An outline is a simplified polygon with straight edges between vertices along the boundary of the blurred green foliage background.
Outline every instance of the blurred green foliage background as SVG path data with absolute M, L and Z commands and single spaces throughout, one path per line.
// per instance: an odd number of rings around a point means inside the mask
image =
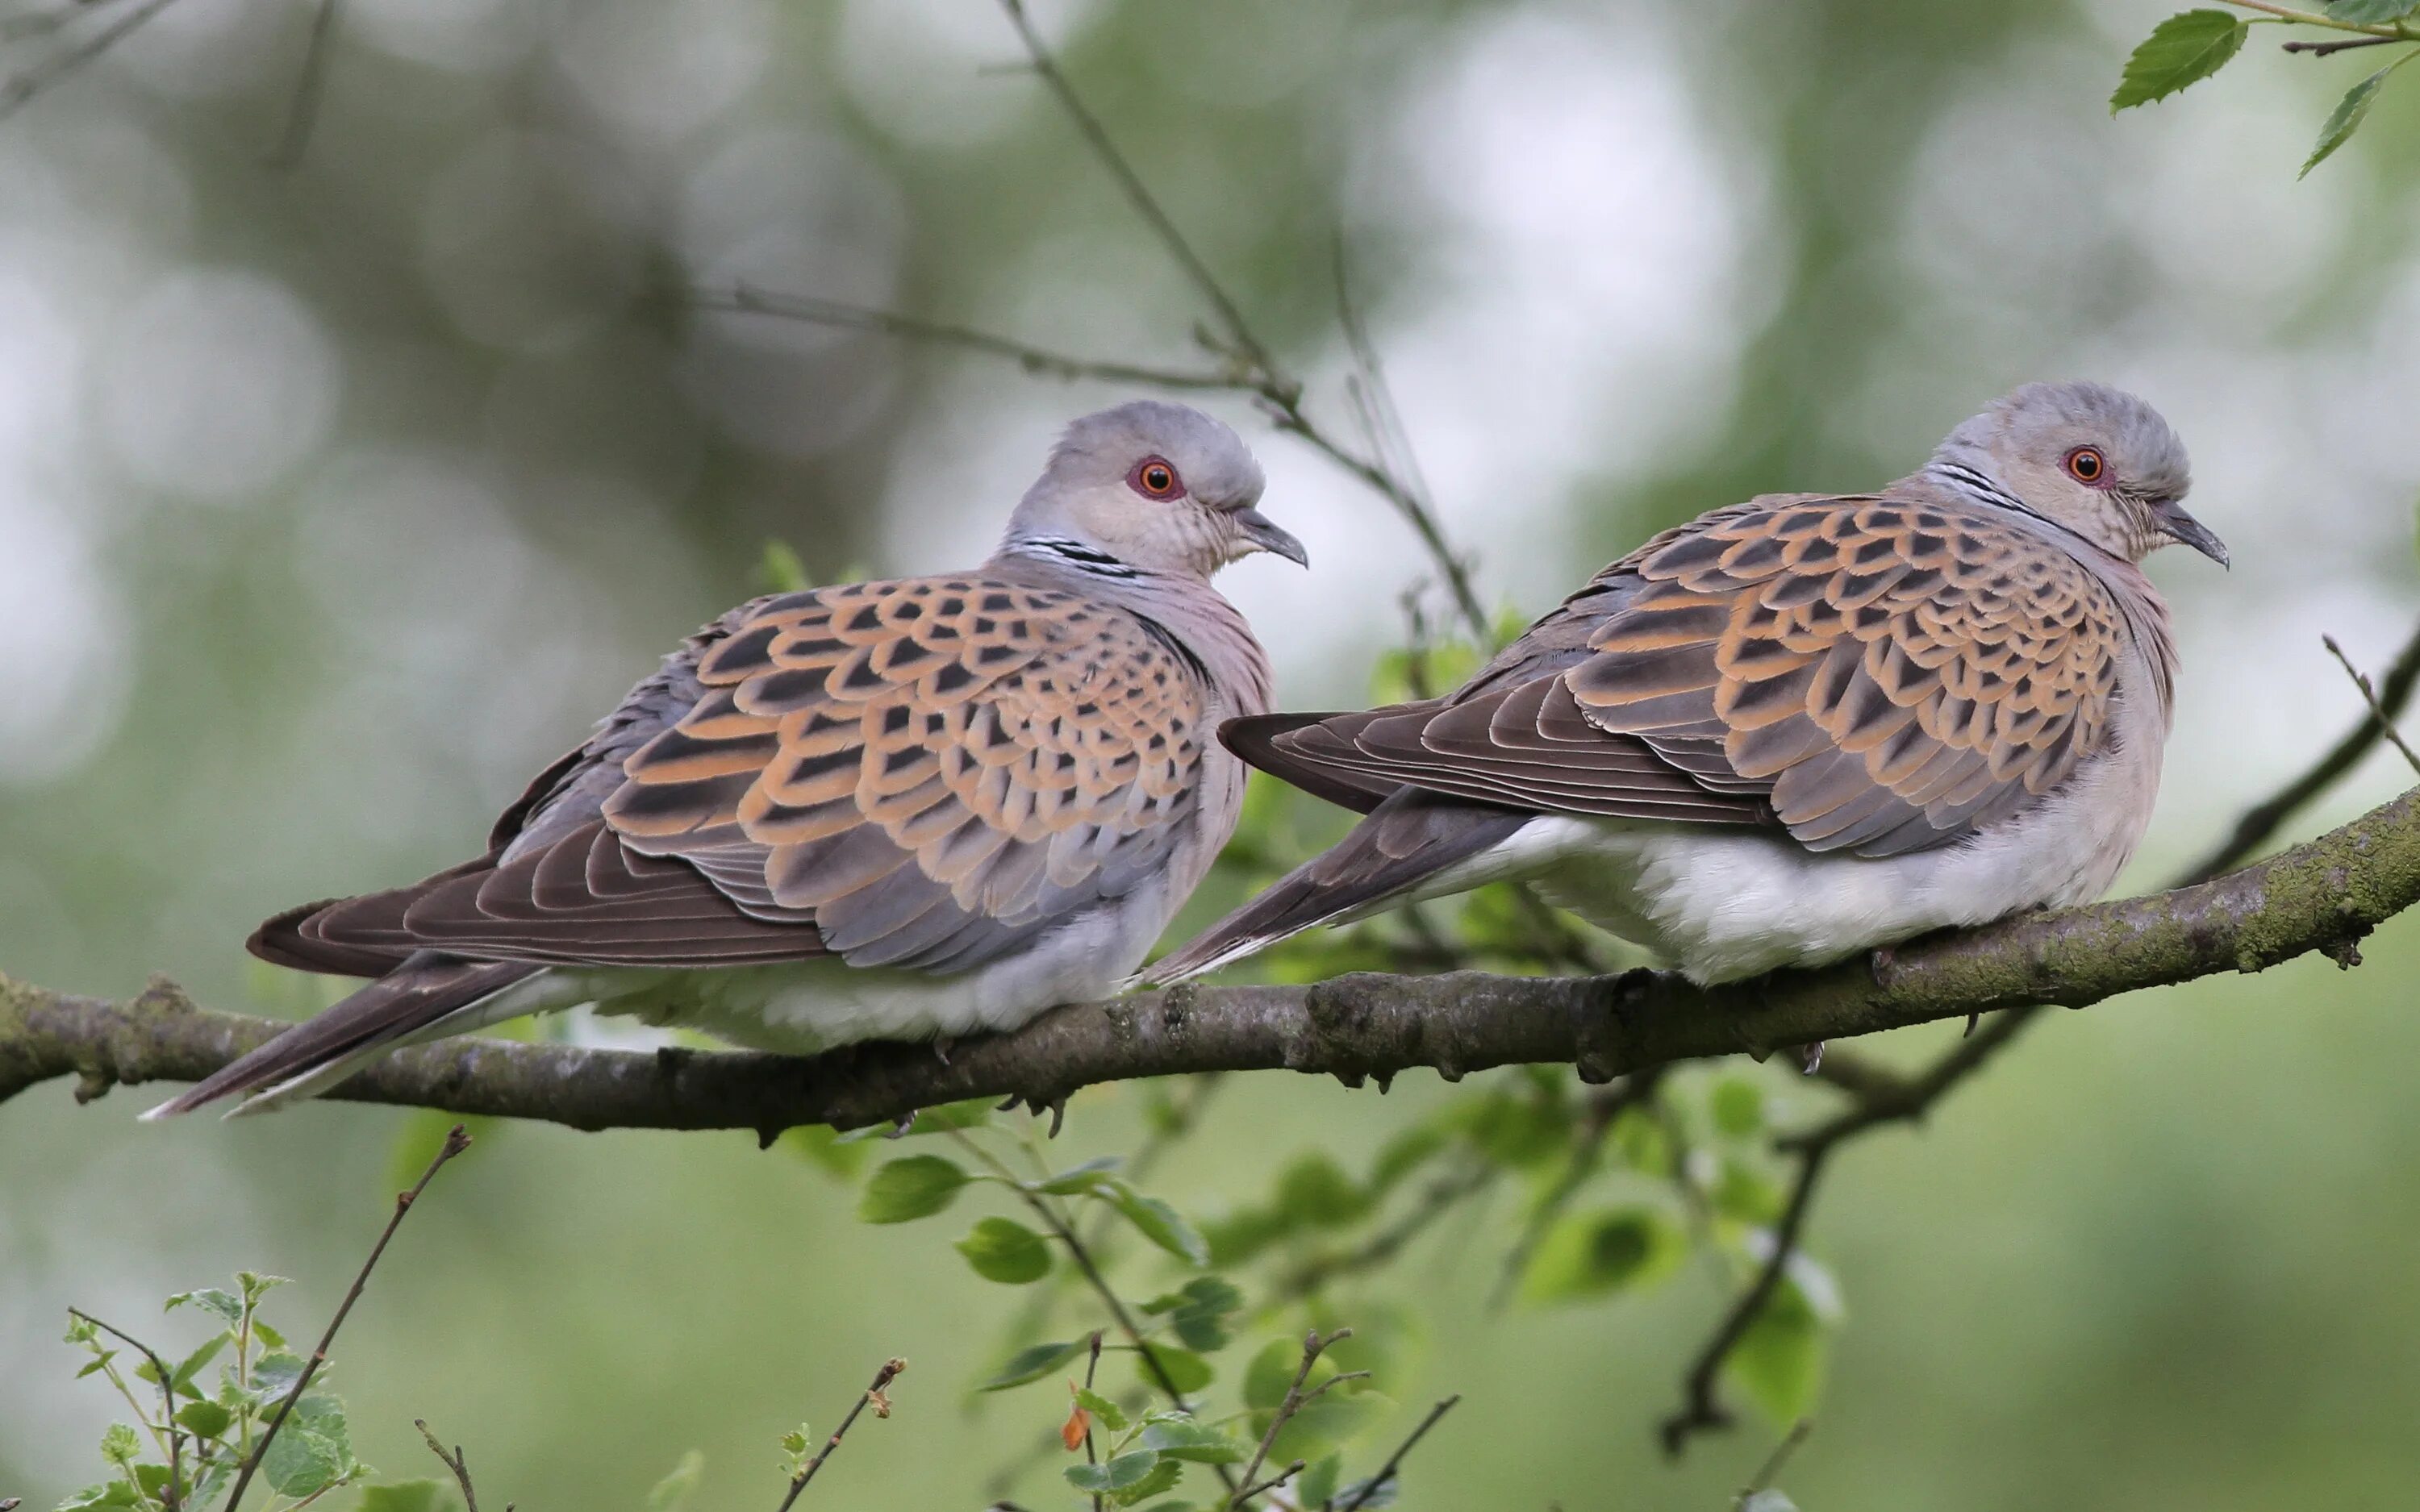
M 291 0 L 178 0 L 101 61 L 0 125 L 0 970 L 54 987 L 121 995 L 162 970 L 229 1008 L 279 996 L 239 951 L 257 918 L 300 900 L 409 879 L 459 857 L 522 782 L 688 629 L 750 592 L 765 539 L 788 540 L 815 575 L 940 569 L 977 560 L 1063 418 L 1121 396 L 940 348 L 683 306 L 684 288 L 752 285 L 911 310 L 1123 361 L 1189 363 L 1190 295 L 1036 86 L 988 0 L 347 0 L 300 162 L 276 165 L 313 14 Z M 2162 558 L 2187 659 L 2166 786 L 2136 885 L 2174 869 L 2358 712 L 2319 634 L 2379 667 L 2414 612 L 2412 379 L 2420 370 L 2420 105 L 2390 90 L 2361 138 L 2299 185 L 2315 124 L 2365 64 L 2251 52 L 2219 82 L 2113 122 L 2104 103 L 2125 52 L 2167 8 L 2128 0 L 1944 5 L 1907 0 L 1095 1 L 1035 8 L 1078 84 L 1249 313 L 1341 418 L 1329 242 L 1342 231 L 1420 460 L 1489 600 L 1533 611 L 1651 530 L 1761 489 L 1869 486 L 1909 470 L 1947 427 L 2019 380 L 2091 375 L 2150 396 L 2195 449 L 2197 512 L 2235 548 L 2233 575 Z M 2051 1024 L 1923 1129 L 1862 1145 L 1836 1169 L 1813 1235 L 1846 1300 L 1817 1429 L 1787 1480 L 1809 1509 L 2219 1508 L 2397 1504 L 2420 1473 L 2420 1202 L 2413 923 L 2399 922 L 2350 976 L 2322 962 L 2146 995 Z M 337 1351 L 365 1458 L 426 1474 L 415 1415 L 466 1445 L 498 1504 L 628 1508 L 690 1449 L 704 1451 L 703 1506 L 772 1505 L 778 1436 L 803 1415 L 825 1428 L 885 1355 L 910 1358 L 892 1420 L 861 1424 L 808 1505 L 977 1507 L 1063 1404 L 964 1393 L 996 1361 L 1007 1304 L 927 1227 L 861 1227 L 846 1187 L 743 1138 L 492 1129 L 407 1230 Z M 57 1338 L 68 1304 L 149 1323 L 159 1298 L 251 1266 L 300 1278 L 279 1300 L 290 1333 L 325 1316 L 381 1218 L 407 1115 L 350 1106 L 138 1130 L 139 1091 L 79 1110 L 57 1085 L 0 1105 L 0 1490 L 40 1507 L 90 1478 L 111 1404 Z M 1417 1314 L 1404 1418 L 1448 1390 L 1466 1398 L 1413 1463 L 1415 1507 L 1719 1507 L 1770 1443 L 1761 1424 L 1666 1467 L 1650 1433 L 1725 1287 L 1694 1267 L 1648 1297 L 1491 1314 L 1485 1297 L 1519 1217 L 1511 1190 L 1333 1303 Z M 1231 575 L 1295 707 L 1358 702 L 1421 559 L 1376 500 L 1217 398 L 1269 464 L 1269 512 L 1310 543 L 1312 577 L 1264 559 Z M 1202 1218 L 1251 1201 L 1303 1150 L 1353 1167 L 1444 1092 L 1419 1073 L 1387 1097 L 1280 1075 L 1230 1080 L 1153 1187 Z M 1059 1145 L 1067 1164 L 1140 1138 L 1137 1092 L 1079 1096 Z M 0 62 L 32 68 L 56 40 L 12 0 Z M 2398 784 L 2382 760 L 2330 802 L 2338 816 Z M 1823 1094 L 1764 1067 L 1779 1105 L 1811 1113 Z M 1908 1032 L 1879 1051 L 1912 1059 L 1947 1036 Z

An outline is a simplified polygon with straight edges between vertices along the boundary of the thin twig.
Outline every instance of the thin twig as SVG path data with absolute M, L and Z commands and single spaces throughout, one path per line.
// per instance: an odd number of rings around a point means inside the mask
M 1683 1408 L 1662 1425 L 1661 1433 L 1667 1455 L 1678 1457 L 1694 1432 L 1729 1427 L 1732 1417 L 1717 1399 L 1716 1378 L 1728 1356 L 1750 1329 L 1785 1275 L 1788 1258 L 1794 1254 L 1826 1161 L 1843 1133 L 1808 1147 L 1803 1151 L 1797 1180 L 1773 1239 L 1774 1252 L 1734 1304 L 1685 1378 Z
M 309 1358 L 239 1475 L 223 1512 L 235 1512 L 273 1441 L 322 1365 L 336 1335 L 364 1290 L 372 1273 L 406 1216 L 441 1168 L 468 1149 L 472 1141 L 463 1125 L 454 1125 L 443 1143 L 417 1182 L 396 1198 L 394 1211 Z
M 839 1446 L 845 1435 L 869 1405 L 874 1406 L 877 1417 L 886 1418 L 890 1415 L 890 1403 L 885 1392 L 890 1383 L 907 1368 L 907 1360 L 895 1357 L 885 1362 L 873 1378 L 872 1381 L 819 1451 L 790 1481 L 787 1493 L 780 1505 L 779 1512 L 788 1512 L 824 1463 Z
M 1246 1489 L 1251 1487 L 1283 1427 L 1300 1411 L 1309 1398 L 1304 1394 L 1304 1385 L 1323 1352 L 1339 1341 L 1351 1336 L 1351 1328 L 1342 1328 L 1324 1336 L 1315 1329 L 1307 1334 L 1297 1371 L 1241 1476 Z M 1238 1491 L 1228 1500 L 1231 1510 L 1244 1507 L 1249 1491 Z
M 1736 1498 L 1735 1507 L 1745 1509 L 1747 1503 L 1761 1492 L 1772 1487 L 1786 1464 L 1807 1440 L 1814 1427 L 1813 1419 L 1801 1416 L 1772 1451 Z
M 1554 1186 L 1531 1211 L 1519 1237 L 1506 1255 L 1487 1304 L 1492 1309 L 1501 1309 L 1548 1229 L 1596 1171 L 1605 1142 L 1623 1111 L 1655 1097 L 1665 1068 L 1654 1068 L 1625 1078 L 1619 1084 L 1591 1089 L 1568 1164 Z
M 2327 42 L 2288 41 L 2282 44 L 2282 51 L 2288 54 L 2307 54 L 2315 57 L 2325 56 L 2350 50 L 2394 44 L 2406 39 L 2392 37 L 2365 37 Z
M 458 1444 L 450 1454 L 424 1419 L 414 1419 L 414 1426 L 421 1433 L 429 1448 L 453 1474 L 463 1495 L 467 1512 L 478 1512 L 478 1505 L 465 1451 Z
M 2045 1011 L 2040 1004 L 2009 1008 L 1914 1076 L 1893 1073 L 1860 1088 L 1854 1105 L 1811 1130 L 1776 1138 L 1776 1147 L 1800 1160 L 1786 1210 L 1802 1224 L 1824 1159 L 1838 1146 L 1884 1125 L 1919 1120 L 1942 1099 L 2005 1050 Z M 2369 715 L 2275 794 L 2244 812 L 2223 843 L 2168 885 L 2173 888 L 2198 885 L 2228 872 L 2265 844 L 2287 819 L 2350 772 L 2384 738 L 2404 748 L 2392 722 L 2420 683 L 2420 630 L 2414 631 L 2375 690 L 2331 640 L 2326 642 L 2363 693 Z M 1693 1433 L 1730 1422 L 1714 1395 L 1720 1368 L 1780 1279 L 1793 1252 L 1797 1228 L 1785 1218 L 1785 1234 L 1748 1287 L 1734 1302 L 1684 1377 L 1684 1407 L 1663 1426 L 1667 1452 L 1677 1455 Z M 1882 953 L 1877 969 L 1887 970 L 1888 952 Z
M 39 65 L 15 76 L 0 88 L 0 120 L 4 120 L 48 89 L 93 62 L 166 8 L 175 0 L 143 0 L 136 6 L 88 39 Z
M 1085 1381 L 1085 1390 L 1092 1391 L 1094 1387 L 1104 1339 L 1104 1331 L 1095 1329 L 1092 1335 Z M 1079 1406 L 1078 1412 L 1084 1412 L 1084 1428 L 1083 1446 L 1088 1465 L 1098 1463 L 1090 1413 Z M 1104 1512 L 1105 1499 L 1103 1492 L 1094 1491 L 1092 1495 L 1094 1512 Z
M 273 170 L 287 171 L 299 166 L 318 116 L 332 50 L 331 46 L 341 0 L 318 0 L 287 121 L 278 142 L 266 158 L 265 164 Z
M 1263 1493 L 1279 1488 L 1304 1470 L 1307 1462 L 1298 1458 L 1292 1461 L 1277 1473 L 1263 1481 L 1247 1485 L 1232 1496 L 1228 1504 L 1230 1508 L 1241 1508 Z
M 2382 738 L 2384 725 L 2373 715 L 2359 719 L 2326 753 L 2270 798 L 2245 811 L 2224 841 L 2183 875 L 2183 882 L 2198 882 L 2225 873 L 2251 856 L 2289 818 L 2359 764 Z M 2403 710 L 2420 681 L 2420 627 L 2416 627 L 2379 683 L 2377 704 L 2390 721 Z
M 1234 354 L 1264 372 L 1271 369 L 1267 353 L 1250 330 L 1238 308 L 1075 89 L 1030 20 L 1021 0 L 999 0 L 1025 48 L 1035 74 L 1051 92 L 1094 153 L 1218 316 Z
M 92 1315 L 71 1306 L 69 1314 L 114 1336 L 143 1353 L 154 1368 L 163 1398 L 162 1428 L 168 1436 L 169 1472 L 163 1502 L 163 1512 L 178 1512 L 183 1498 L 180 1473 L 181 1430 L 176 1420 L 173 1374 L 161 1356 L 148 1345 Z
M 1239 388 L 1234 375 L 1146 365 L 1063 353 L 992 332 L 887 310 L 807 296 L 768 291 L 742 283 L 727 291 L 694 289 L 686 301 L 693 308 L 770 316 L 835 328 L 862 331 L 975 351 L 1013 361 L 1029 373 L 1066 380 L 1091 379 L 1184 392 L 1230 392 Z
M 2393 745 L 2416 773 L 2420 775 L 2420 758 L 2405 741 L 2366 675 L 2356 669 L 2333 636 L 2322 636 L 2326 648 L 2355 684 L 2383 738 Z
M 1363 1483 L 1351 1499 L 1336 1507 L 1336 1512 L 1359 1512 L 1369 1499 L 1398 1473 L 1403 1460 L 1417 1444 L 1462 1398 L 1456 1394 L 1438 1401 L 1424 1418 L 1398 1446 L 1384 1463 L 1377 1473 Z

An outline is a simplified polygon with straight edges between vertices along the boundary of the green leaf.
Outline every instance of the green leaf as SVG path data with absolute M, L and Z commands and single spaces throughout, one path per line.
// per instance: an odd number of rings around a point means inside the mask
M 1201 1276 L 1190 1281 L 1177 1292 L 1158 1298 L 1144 1307 L 1148 1313 L 1169 1315 L 1171 1325 L 1178 1339 L 1188 1349 L 1201 1352 L 1210 1352 L 1224 1348 L 1231 1338 L 1226 1316 L 1244 1305 L 1241 1290 L 1218 1276 Z
M 1349 1388 L 1338 1388 L 1305 1405 L 1282 1427 L 1272 1445 L 1270 1461 L 1281 1464 L 1298 1458 L 1309 1462 L 1323 1458 L 1376 1422 L 1393 1405 L 1381 1394 L 1344 1395 Z M 1264 1433 L 1274 1413 L 1259 1413 L 1252 1420 L 1253 1428 Z
M 978 1275 L 1001 1284 L 1019 1285 L 1039 1281 L 1049 1273 L 1052 1257 L 1041 1235 L 1013 1221 L 1000 1216 L 982 1219 L 955 1246 Z
M 194 1383 L 199 1374 L 227 1343 L 232 1335 L 225 1332 L 213 1336 L 175 1366 L 173 1372 L 173 1387 L 178 1393 L 190 1396 L 200 1396 Z
M 1156 1452 L 1146 1450 L 1123 1455 L 1100 1464 L 1073 1465 L 1065 1468 L 1063 1473 L 1068 1482 L 1078 1490 L 1100 1493 L 1111 1492 L 1140 1485 L 1158 1463 L 1159 1458 Z
M 691 1449 L 686 1453 L 673 1470 L 649 1491 L 645 1502 L 646 1512 L 677 1512 L 694 1492 L 703 1476 L 705 1458 L 701 1451 Z
M 1572 1214 L 1559 1221 L 1542 1240 L 1522 1280 L 1523 1299 L 1535 1304 L 1601 1296 L 1641 1288 L 1663 1278 L 1680 1264 L 1687 1253 L 1687 1237 L 1660 1211 L 1639 1205 Z
M 357 1505 L 357 1512 L 456 1512 L 461 1504 L 451 1485 L 433 1479 L 415 1479 L 365 1488 Z
M 299 1422 L 281 1428 L 261 1459 L 261 1473 L 272 1489 L 287 1497 L 301 1498 L 314 1495 L 340 1479 L 349 1467 L 349 1456 L 341 1444 Z
M 1018 1351 L 1004 1364 L 1001 1370 L 977 1389 L 985 1392 L 1006 1389 L 1029 1383 L 1050 1373 L 1088 1347 L 1088 1340 L 1033 1345 Z
M 128 1425 L 114 1423 L 104 1431 L 100 1447 L 101 1456 L 106 1460 L 122 1468 L 129 1467 L 139 1453 L 140 1445 L 135 1429 Z
M 151 1504 L 130 1480 L 114 1480 L 104 1485 L 89 1487 L 72 1495 L 59 1504 L 56 1512 L 80 1512 L 91 1508 L 142 1507 Z
M 266 1404 L 281 1400 L 293 1387 L 304 1368 L 304 1363 L 299 1356 L 287 1351 L 275 1351 L 263 1355 L 255 1362 L 251 1375 L 251 1397 L 256 1403 Z
M 1720 1134 L 1734 1138 L 1751 1137 L 1760 1133 L 1765 1123 L 1765 1094 L 1759 1085 L 1745 1076 L 1726 1076 L 1716 1083 L 1709 1096 L 1709 1112 L 1714 1128 Z
M 178 1293 L 167 1298 L 163 1312 L 172 1312 L 181 1305 L 190 1304 L 213 1313 L 229 1325 L 240 1324 L 244 1305 L 235 1295 L 221 1288 L 212 1288 Z
M 2359 25 L 2370 25 L 2400 21 L 2420 8 L 2420 0 L 2330 0 L 2326 13 L 2330 19 Z
M 2225 11 L 2205 8 L 2182 12 L 2161 23 L 2126 61 L 2119 85 L 2109 100 L 2112 113 L 2163 99 L 2215 73 L 2237 54 L 2249 34 L 2249 23 Z
M 2314 149 L 2298 174 L 2298 179 L 2304 177 L 2343 145 L 2359 128 L 2396 65 L 2391 65 L 2378 70 L 2348 91 L 2326 120 Z
M 1826 1341 L 1821 1315 L 1796 1279 L 1787 1275 L 1743 1335 L 1724 1365 L 1725 1372 L 1770 1419 L 1777 1423 L 1792 1423 L 1812 1409 L 1822 1381 Z
M 860 1199 L 858 1217 L 870 1224 L 891 1224 L 913 1220 L 936 1213 L 948 1207 L 970 1179 L 960 1167 L 943 1157 L 923 1154 L 892 1161 L 877 1170 Z
M 1112 1504 L 1122 1507 L 1131 1506 L 1148 1498 L 1160 1495 L 1173 1489 L 1180 1481 L 1184 1473 L 1184 1466 L 1175 1460 L 1163 1458 L 1140 1480 L 1110 1494 Z
M 1787 1201 L 1780 1186 L 1767 1174 L 1747 1162 L 1732 1157 L 1724 1158 L 1717 1179 L 1709 1196 L 1716 1212 L 1725 1217 L 1759 1226 L 1769 1226 L 1778 1221 Z
M 116 1357 L 116 1351 L 104 1350 L 98 1352 L 95 1357 L 79 1369 L 75 1379 L 82 1379 L 103 1370 Z
M 1264 1207 L 1246 1206 L 1205 1223 L 1202 1227 L 1215 1265 L 1225 1267 L 1246 1263 L 1286 1236 L 1292 1227 L 1283 1215 Z
M 781 1147 L 841 1180 L 853 1180 L 870 1153 L 870 1149 L 826 1125 L 801 1125 L 784 1131 L 777 1141 Z
M 1129 1422 L 1124 1410 L 1112 1400 L 1094 1391 L 1079 1387 L 1074 1392 L 1076 1405 L 1090 1413 L 1109 1432 L 1114 1434 L 1125 1431 Z
M 757 586 L 767 594 L 787 594 L 804 592 L 814 586 L 799 554 L 788 543 L 777 537 L 768 537 L 763 545 L 754 575 Z
M 280 1287 L 291 1284 L 288 1278 L 266 1273 L 240 1271 L 235 1274 L 245 1302 L 256 1307 L 269 1291 Z M 418 1179 L 415 1171 L 413 1180 Z
M 1157 1420 L 1144 1428 L 1140 1443 L 1171 1458 L 1204 1463 L 1236 1463 L 1247 1458 L 1247 1450 L 1215 1427 L 1182 1417 Z
M 1392 1189 L 1398 1182 L 1442 1151 L 1450 1142 L 1444 1130 L 1422 1122 L 1401 1131 L 1382 1146 L 1374 1161 L 1369 1181 L 1370 1194 L 1375 1198 Z
M 1197 1231 L 1165 1201 L 1135 1192 L 1121 1182 L 1106 1184 L 1098 1194 L 1156 1244 L 1167 1252 L 1196 1266 L 1208 1263 L 1209 1247 Z
M 1311 1508 L 1323 1507 L 1333 1503 L 1342 1472 L 1342 1460 L 1341 1455 L 1330 1454 L 1312 1464 L 1293 1482 L 1294 1496 L 1299 1505 Z
M 233 1412 L 226 1407 L 213 1401 L 194 1400 L 184 1404 L 176 1414 L 175 1421 L 200 1438 L 216 1439 L 223 1437 L 235 1421 Z
M 1358 1186 L 1330 1157 L 1315 1152 L 1297 1157 L 1283 1169 L 1277 1182 L 1277 1203 L 1280 1211 L 1296 1225 L 1312 1228 L 1346 1227 L 1366 1214 L 1374 1203 L 1370 1195 Z
M 1031 1189 L 1041 1194 L 1070 1196 L 1092 1192 L 1103 1184 L 1121 1163 L 1119 1156 L 1099 1157 L 1035 1183 Z
M 1136 1372 L 1140 1382 L 1156 1393 L 1164 1389 L 1158 1376 L 1152 1371 L 1141 1356 L 1146 1353 L 1156 1362 L 1177 1392 L 1187 1395 L 1208 1385 L 1215 1374 L 1209 1363 L 1197 1353 L 1162 1345 L 1150 1345 L 1136 1352 Z

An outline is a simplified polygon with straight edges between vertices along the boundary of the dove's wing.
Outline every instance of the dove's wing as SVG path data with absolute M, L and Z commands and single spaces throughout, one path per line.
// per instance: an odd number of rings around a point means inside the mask
M 1900 498 L 1781 496 L 1719 511 L 1649 542 L 1546 617 L 1451 698 L 1346 715 L 1266 717 L 1229 722 L 1220 734 L 1244 760 L 1370 813 L 1348 836 L 1149 970 L 1153 980 L 1179 981 L 1307 928 L 1447 887 L 1540 812 L 1776 828 L 1808 849 L 1882 857 L 1947 843 L 2009 814 L 2055 787 L 2107 742 L 2126 620 L 2109 588 L 2083 563 L 2015 523 L 1973 510 Z
M 271 958 L 349 970 L 427 950 L 477 960 L 589 964 L 708 966 L 838 955 L 854 964 L 962 970 L 996 958 L 1054 922 L 1128 891 L 1164 867 L 1197 801 L 1208 694 L 1199 666 L 1148 621 L 1074 594 L 970 576 L 851 585 L 772 597 L 727 620 L 698 645 L 680 705 L 639 721 L 616 716 L 580 759 L 557 763 L 499 827 L 500 850 L 417 886 L 281 916 L 255 942 Z M 661 676 L 632 695 L 661 701 Z
M 1264 743 L 1287 763 L 1368 793 L 1392 783 L 1515 809 L 1690 822 L 1779 825 L 1807 849 L 1882 856 L 1944 843 L 2006 816 L 2055 787 L 2106 742 L 2126 624 L 2115 595 L 2085 563 L 2014 522 L 1975 510 L 1891 497 L 1792 497 L 1725 509 L 1657 538 L 1611 569 L 1451 700 L 1343 716 L 1273 733 L 1243 720 L 1231 742 L 1249 761 Z

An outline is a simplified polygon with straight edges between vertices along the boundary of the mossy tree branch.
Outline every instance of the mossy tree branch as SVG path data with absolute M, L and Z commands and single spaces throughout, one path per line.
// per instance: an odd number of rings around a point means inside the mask
M 2330 833 L 2236 873 L 2165 893 L 2024 918 L 1904 945 L 1880 967 L 1865 960 L 1706 991 L 1671 975 L 1641 971 L 1616 977 L 1519 979 L 1464 972 L 1419 979 L 1360 973 L 1309 986 L 1185 987 L 1056 1010 L 1016 1033 L 959 1042 L 945 1062 L 927 1046 L 876 1043 L 807 1059 L 737 1052 L 630 1052 L 469 1038 L 396 1053 L 334 1090 L 333 1097 L 556 1122 L 578 1128 L 748 1129 L 768 1135 L 797 1124 L 868 1125 L 963 1098 L 1009 1096 L 1045 1106 L 1094 1083 L 1188 1072 L 1284 1069 L 1337 1076 L 1353 1086 L 1423 1066 L 1449 1077 L 1512 1063 L 1573 1063 L 1592 1082 L 1682 1060 L 1773 1050 L 2023 1005 L 2088 1006 L 2118 995 L 2229 971 L 2258 971 L 2318 950 L 2350 965 L 2365 934 L 2420 902 L 2420 789 Z M 164 980 L 125 1003 L 58 994 L 0 978 L 0 1101 L 42 1081 L 73 1076 L 85 1101 L 118 1083 L 197 1080 L 278 1031 L 278 1022 L 202 1009 Z

